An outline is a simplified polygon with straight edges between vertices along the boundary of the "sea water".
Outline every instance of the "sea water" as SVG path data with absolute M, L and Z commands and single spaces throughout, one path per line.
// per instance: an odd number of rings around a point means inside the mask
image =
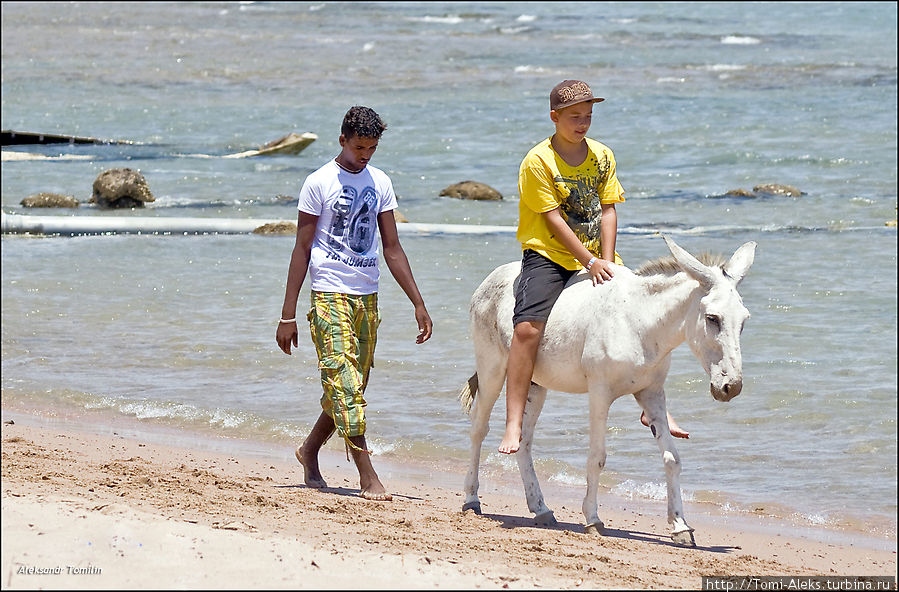
M 136 145 L 63 145 L 14 148 L 54 159 L 2 162 L 2 208 L 9 214 L 296 219 L 296 195 L 305 176 L 336 155 L 341 116 L 355 103 L 374 107 L 389 124 L 372 163 L 391 175 L 403 214 L 412 222 L 514 226 L 517 221 L 517 168 L 526 150 L 552 133 L 547 96 L 551 87 L 566 77 L 587 80 L 599 97 L 589 135 L 613 148 L 627 202 L 618 205 L 618 251 L 630 267 L 667 253 L 661 232 L 692 252 L 731 253 L 747 240 L 759 243 L 754 264 L 739 290 L 752 316 L 742 336 L 745 382 L 742 394 L 727 404 L 710 398 L 707 375 L 685 345 L 675 351 L 666 386 L 670 411 L 692 437 L 679 443 L 685 499 L 736 514 L 768 513 L 802 525 L 857 528 L 896 540 L 897 261 L 897 152 L 896 3 L 795 3 L 4 3 L 2 7 L 2 129 L 132 140 Z M 293 238 L 250 235 L 117 235 L 41 238 L 2 236 L 2 393 L 4 414 L 26 409 L 52 419 L 74 412 L 118 422 L 285 447 L 300 442 L 318 415 L 320 388 L 315 354 L 302 321 L 299 346 L 289 358 L 274 343 Z M 469 426 L 455 396 L 474 368 L 467 316 L 470 294 L 495 266 L 519 258 L 519 246 L 509 233 L 407 235 L 401 239 L 435 325 L 432 340 L 420 346 L 410 303 L 382 264 L 380 335 L 368 393 L 369 441 L 378 455 L 400 461 L 431 463 L 464 478 Z M 664 499 L 664 475 L 659 453 L 631 396 L 612 404 L 600 500 Z M 589 431 L 586 396 L 550 392 L 535 438 L 535 457 L 543 481 L 581 492 Z M 102 211 L 87 203 L 96 175 L 116 166 L 138 169 L 157 198 L 142 210 Z M 292 131 L 317 133 L 320 138 L 299 155 L 237 160 L 218 157 L 258 146 Z M 485 445 L 484 472 L 514 478 L 513 460 L 496 453 L 505 412 L 500 398 Z M 487 183 L 505 195 L 499 203 L 462 201 L 438 195 L 449 184 L 469 179 Z M 26 211 L 22 198 L 43 191 L 74 195 L 83 205 L 75 210 Z M 802 195 L 737 197 L 726 192 L 767 183 L 795 185 Z M 309 293 L 304 286 L 297 312 L 304 317 Z

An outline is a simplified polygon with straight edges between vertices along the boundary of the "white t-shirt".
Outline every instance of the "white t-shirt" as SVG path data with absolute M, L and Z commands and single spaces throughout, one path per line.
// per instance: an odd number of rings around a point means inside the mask
M 391 181 L 385 173 L 369 164 L 359 173 L 349 173 L 332 160 L 307 176 L 299 195 L 298 210 L 319 217 L 311 250 L 310 264 L 311 288 L 316 291 L 363 295 L 377 292 L 379 276 L 379 248 L 377 214 L 397 208 L 397 203 Z

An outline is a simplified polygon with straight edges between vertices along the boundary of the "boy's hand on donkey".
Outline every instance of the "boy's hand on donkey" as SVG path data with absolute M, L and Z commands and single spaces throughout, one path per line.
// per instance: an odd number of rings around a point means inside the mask
M 589 269 L 589 273 L 593 282 L 593 285 L 602 284 L 604 281 L 611 280 L 614 274 L 613 273 L 610 262 L 603 259 L 597 259 Z

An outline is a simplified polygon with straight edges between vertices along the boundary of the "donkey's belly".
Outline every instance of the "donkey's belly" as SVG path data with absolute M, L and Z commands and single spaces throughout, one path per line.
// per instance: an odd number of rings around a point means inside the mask
M 587 393 L 587 378 L 580 366 L 580 356 L 572 356 L 568 359 L 562 359 L 558 356 L 547 356 L 538 354 L 534 370 L 532 381 L 550 390 L 561 392 L 576 393 Z

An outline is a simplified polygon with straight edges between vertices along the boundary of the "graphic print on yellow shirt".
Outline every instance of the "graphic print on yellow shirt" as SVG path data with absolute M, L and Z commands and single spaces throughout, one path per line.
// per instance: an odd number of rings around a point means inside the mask
M 614 155 L 608 147 L 588 138 L 588 156 L 578 167 L 571 167 L 553 150 L 549 139 L 535 146 L 524 159 L 520 168 L 519 183 L 520 198 L 518 238 L 524 249 L 532 249 L 568 269 L 578 269 L 581 265 L 562 243 L 553 236 L 546 225 L 543 213 L 559 207 L 563 218 L 586 248 L 596 256 L 601 256 L 600 233 L 601 205 L 624 202 L 623 191 L 616 177 Z M 616 252 L 615 263 L 622 263 Z

